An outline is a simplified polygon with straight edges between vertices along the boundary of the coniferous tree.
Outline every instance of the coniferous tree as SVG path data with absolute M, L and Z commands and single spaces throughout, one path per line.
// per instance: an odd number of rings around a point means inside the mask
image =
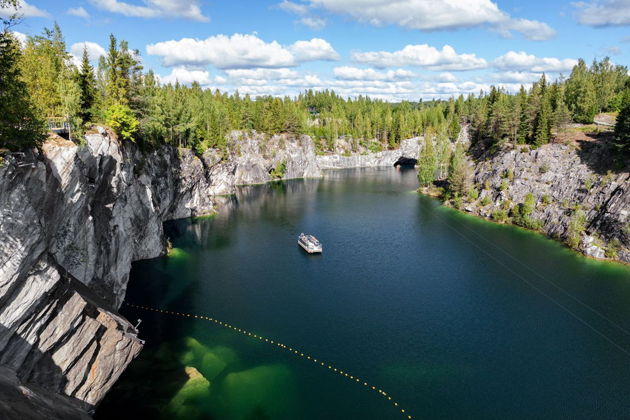
M 435 180 L 435 176 L 437 168 L 437 159 L 433 143 L 433 140 L 430 136 L 425 138 L 424 146 L 420 153 L 418 161 L 419 168 L 418 169 L 418 178 L 421 186 L 424 187 L 431 185 Z
M 528 111 L 528 97 L 527 92 L 522 84 L 518 94 L 519 112 L 519 120 L 516 139 L 516 142 L 520 144 L 524 144 L 528 141 L 530 127 Z
M 597 104 L 596 93 L 592 75 L 589 71 L 584 61 L 580 59 L 577 64 L 573 69 L 570 77 L 567 81 L 566 92 L 566 100 L 576 122 L 589 124 L 593 123 L 594 117 L 598 111 Z
M 85 123 L 92 121 L 94 117 L 94 109 L 96 98 L 96 80 L 93 67 L 91 66 L 86 46 L 84 48 L 81 62 L 81 66 L 77 76 L 78 85 L 80 90 L 80 110 L 78 114 L 84 124 Z
M 450 162 L 448 179 L 449 185 L 449 191 L 456 196 L 464 196 L 468 190 L 467 185 L 467 171 L 464 144 L 458 143 L 453 154 L 452 154 Z
M 549 142 L 551 129 L 550 123 L 551 113 L 547 84 L 544 73 L 539 82 L 540 89 L 539 94 L 539 105 L 537 113 L 533 123 L 533 144 L 536 146 L 540 146 Z
M 563 83 L 559 83 L 558 86 L 554 112 L 554 121 L 555 129 L 560 133 L 564 133 L 571 121 L 571 114 L 565 100 L 565 86 Z

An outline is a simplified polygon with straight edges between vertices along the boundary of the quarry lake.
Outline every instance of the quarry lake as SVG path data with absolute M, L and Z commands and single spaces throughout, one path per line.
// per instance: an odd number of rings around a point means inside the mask
M 210 321 L 149 311 L 126 306 L 121 311 L 130 320 L 142 319 L 140 330 L 146 346 L 98 408 L 96 419 L 145 418 L 184 419 L 370 419 L 441 418 L 509 419 L 551 418 L 628 418 L 630 414 L 630 267 L 588 260 L 537 234 L 511 227 L 492 224 L 441 206 L 438 201 L 416 194 L 416 172 L 381 169 L 329 171 L 323 179 L 299 180 L 240 188 L 230 208 L 213 217 L 169 222 L 165 228 L 175 248 L 168 257 L 134 263 L 126 302 L 148 307 L 212 317 L 275 342 L 271 343 Z M 300 232 L 315 234 L 323 243 L 323 255 L 308 255 L 296 244 Z

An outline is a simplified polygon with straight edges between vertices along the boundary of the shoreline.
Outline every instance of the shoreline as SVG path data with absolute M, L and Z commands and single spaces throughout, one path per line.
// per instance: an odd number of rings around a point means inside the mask
M 441 200 L 440 195 L 422 192 L 419 187 L 416 193 L 435 200 L 439 203 L 441 207 L 455 211 L 463 215 L 475 218 L 475 219 L 486 222 L 491 223 L 495 225 L 518 229 L 538 235 L 546 239 L 554 242 L 560 245 L 565 249 L 576 255 L 591 261 L 615 264 L 627 267 L 630 267 L 630 263 L 621 260 L 609 258 L 599 258 L 586 254 L 582 251 L 570 247 L 562 241 L 556 239 L 541 231 L 531 229 L 511 223 L 506 223 L 498 222 L 475 213 L 460 209 L 447 205 L 445 201 Z

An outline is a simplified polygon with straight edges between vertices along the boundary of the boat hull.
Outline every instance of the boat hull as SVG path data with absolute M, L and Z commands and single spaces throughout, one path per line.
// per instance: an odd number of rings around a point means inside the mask
M 306 245 L 299 241 L 298 240 L 298 245 L 300 245 L 307 253 L 311 254 L 322 253 L 322 247 L 315 248 L 306 246 Z

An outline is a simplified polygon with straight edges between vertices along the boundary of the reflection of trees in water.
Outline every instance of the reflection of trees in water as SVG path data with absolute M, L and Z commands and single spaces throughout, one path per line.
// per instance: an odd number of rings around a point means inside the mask
M 261 185 L 243 186 L 237 188 L 233 196 L 225 197 L 218 214 L 212 217 L 180 220 L 168 223 L 166 230 L 168 236 L 177 240 L 178 246 L 199 246 L 213 248 L 224 248 L 230 245 L 235 227 L 240 222 L 255 222 L 264 219 L 267 223 L 293 228 L 309 211 L 313 211 L 318 193 L 324 198 L 329 199 L 339 194 L 363 192 L 396 193 L 401 190 L 412 190 L 418 187 L 415 169 L 384 167 L 386 168 L 366 168 L 326 171 L 324 179 L 305 179 L 274 182 Z
M 167 223 L 166 228 L 167 236 L 176 240 L 176 246 L 198 246 L 214 248 L 223 248 L 230 245 L 232 234 L 239 221 L 253 222 L 263 218 L 268 222 L 281 225 L 290 224 L 301 217 L 315 199 L 320 179 L 307 179 L 276 182 L 260 185 L 238 187 L 236 193 L 224 202 L 217 215 L 210 217 L 179 220 Z

